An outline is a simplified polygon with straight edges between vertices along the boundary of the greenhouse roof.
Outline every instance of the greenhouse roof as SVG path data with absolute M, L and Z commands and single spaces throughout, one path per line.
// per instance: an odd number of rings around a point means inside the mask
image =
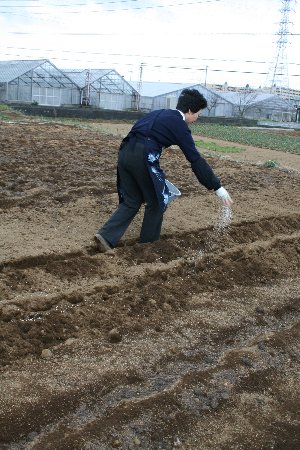
M 60 70 L 53 65 L 50 61 L 46 59 L 40 60 L 20 60 L 0 61 L 0 83 L 15 83 L 19 80 L 28 85 L 33 84 L 42 87 L 69 87 L 76 88 L 74 82 Z
M 9 82 L 21 76 L 25 73 L 30 71 L 34 69 L 47 61 L 47 60 L 12 60 L 8 61 L 0 61 L 0 82 Z
M 113 69 L 63 69 L 63 72 L 75 82 L 79 87 L 83 88 L 89 83 L 87 82 L 92 83 L 97 80 L 98 80 L 108 73 Z
M 170 94 L 189 87 L 195 86 L 195 84 L 179 83 L 156 82 L 145 81 L 141 83 L 141 90 L 140 94 L 144 97 L 154 97 L 166 94 Z M 139 85 L 139 81 L 130 81 L 130 84 L 135 88 L 133 89 L 138 90 Z
M 131 95 L 134 89 L 126 80 L 113 69 L 64 69 L 63 73 L 69 77 L 74 83 L 81 88 L 84 88 L 89 85 L 90 87 L 95 89 L 98 91 L 113 93 L 121 93 L 119 94 L 127 93 Z
M 274 94 L 263 93 L 251 92 L 250 93 L 246 92 L 245 93 L 239 92 L 216 92 L 216 94 L 223 98 L 227 101 L 233 104 L 238 104 L 240 103 L 243 96 L 247 96 L 248 102 L 249 104 L 254 103 L 262 102 L 271 98 L 274 97 Z

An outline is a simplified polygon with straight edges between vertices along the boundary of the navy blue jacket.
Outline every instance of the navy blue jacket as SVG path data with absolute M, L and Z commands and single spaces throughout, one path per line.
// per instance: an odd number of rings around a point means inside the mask
M 167 193 L 164 194 L 165 186 L 164 179 L 164 174 L 159 165 L 159 160 L 162 150 L 173 145 L 179 146 L 186 158 L 191 163 L 191 167 L 199 182 L 207 188 L 216 190 L 221 187 L 220 181 L 204 158 L 200 154 L 196 147 L 189 128 L 181 114 L 178 110 L 162 109 L 147 114 L 135 123 L 128 136 L 124 139 L 123 143 L 136 139 L 143 142 L 145 147 L 146 160 L 158 195 L 160 199 L 165 197 L 164 205 L 166 203 Z

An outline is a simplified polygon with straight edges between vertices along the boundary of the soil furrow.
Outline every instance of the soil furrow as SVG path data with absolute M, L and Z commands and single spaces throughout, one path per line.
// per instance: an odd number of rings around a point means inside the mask
M 209 156 L 209 162 L 234 199 L 232 215 L 219 208 L 219 198 L 199 185 L 179 148 L 166 149 L 161 160 L 166 175 L 182 192 L 181 198 L 173 202 L 166 213 L 160 242 L 137 244 L 143 211 L 139 213 L 117 247 L 105 254 L 98 253 L 92 240 L 96 229 L 107 219 L 116 206 L 115 173 L 119 139 L 86 129 L 55 124 L 11 124 L 2 123 L 0 138 L 0 391 L 0 448 L 4 450 L 138 450 L 201 450 L 297 450 L 300 445 L 299 402 L 295 393 L 299 392 L 300 326 L 299 311 L 300 221 L 299 208 L 300 186 L 297 171 L 263 167 L 262 161 L 270 159 L 270 150 L 252 149 L 260 162 L 251 164 Z M 289 168 L 296 155 L 281 166 Z
M 141 371 L 127 375 L 130 383 L 120 375 L 115 374 L 112 381 L 108 382 L 109 376 L 104 380 L 99 378 L 86 386 L 82 382 L 75 392 L 62 393 L 48 402 L 49 408 L 56 413 L 52 420 L 48 413 L 43 420 L 43 396 L 39 395 L 40 403 L 33 406 L 29 403 L 25 412 L 25 418 L 20 429 L 20 416 L 10 417 L 11 431 L 16 426 L 26 434 L 26 420 L 31 418 L 27 425 L 27 434 L 41 427 L 45 421 L 53 424 L 39 433 L 34 432 L 33 448 L 46 448 L 48 440 L 53 443 L 60 441 L 61 449 L 80 448 L 86 438 L 91 433 L 100 440 L 111 437 L 111 427 L 114 426 L 122 439 L 122 426 L 134 420 L 143 421 L 143 411 L 147 411 L 154 419 L 155 426 L 147 430 L 148 436 L 159 435 L 162 425 L 179 426 L 182 434 L 188 433 L 188 429 L 177 423 L 185 417 L 190 427 L 200 416 L 213 414 L 227 403 L 231 404 L 237 395 L 245 391 L 245 386 L 258 396 L 276 388 L 278 373 L 286 371 L 289 366 L 293 367 L 294 361 L 286 350 L 276 355 L 277 341 L 286 342 L 300 337 L 299 322 L 283 326 L 273 324 L 272 333 L 262 329 L 254 331 L 249 329 L 246 334 L 250 337 L 237 347 L 236 343 L 229 346 L 225 345 L 209 361 L 208 356 L 215 350 L 215 341 L 204 345 L 193 362 L 173 360 L 172 364 L 166 360 L 156 363 L 156 374 L 146 376 Z M 40 409 L 39 422 L 35 425 L 33 421 L 34 412 Z M 180 410 L 182 414 L 169 416 L 170 412 Z M 61 402 L 54 407 L 60 397 Z

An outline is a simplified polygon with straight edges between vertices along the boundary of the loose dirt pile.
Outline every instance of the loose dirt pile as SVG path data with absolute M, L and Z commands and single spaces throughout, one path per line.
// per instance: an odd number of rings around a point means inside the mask
M 93 243 L 93 234 L 116 207 L 115 170 L 119 139 L 91 131 L 55 124 L 8 124 L 0 123 L 0 246 L 0 339 L 1 378 L 0 449 L 32 449 L 37 450 L 184 449 L 200 450 L 233 449 L 260 449 L 295 450 L 300 448 L 299 385 L 300 328 L 299 313 L 300 213 L 299 209 L 300 181 L 298 171 L 269 168 L 227 159 L 209 158 L 210 163 L 234 198 L 233 219 L 228 230 L 217 227 L 220 216 L 219 200 L 199 184 L 179 149 L 167 149 L 161 161 L 167 176 L 184 194 L 166 212 L 161 241 L 151 244 L 137 244 L 141 215 L 137 217 L 117 248 L 105 254 L 98 254 Z M 262 160 L 264 151 L 257 149 Z

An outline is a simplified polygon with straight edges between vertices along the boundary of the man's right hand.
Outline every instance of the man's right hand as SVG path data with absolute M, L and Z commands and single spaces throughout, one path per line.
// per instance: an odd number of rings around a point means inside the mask
M 220 187 L 219 189 L 215 191 L 216 195 L 222 200 L 224 205 L 228 207 L 230 207 L 231 206 L 233 202 L 229 194 L 225 188 L 224 187 Z

